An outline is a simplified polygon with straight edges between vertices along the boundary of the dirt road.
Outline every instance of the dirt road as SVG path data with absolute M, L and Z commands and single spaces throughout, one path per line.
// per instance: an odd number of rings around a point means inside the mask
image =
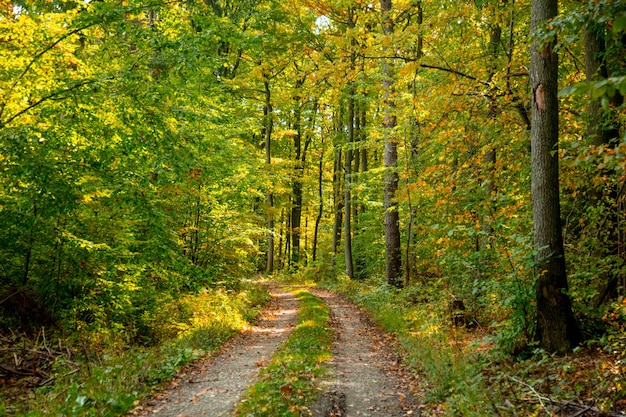
M 349 302 L 331 292 L 319 289 L 308 289 L 329 305 L 336 337 L 333 348 L 332 370 L 323 384 L 324 393 L 320 399 L 310 407 L 310 415 L 324 417 L 381 416 L 400 416 L 417 415 L 416 406 L 409 392 L 394 349 L 389 347 L 390 338 L 376 328 L 362 311 Z M 176 378 L 167 390 L 146 401 L 130 414 L 135 416 L 182 417 L 203 416 L 214 417 L 231 415 L 244 390 L 254 383 L 260 370 L 289 335 L 297 319 L 298 303 L 293 294 L 272 285 L 271 289 L 272 299 L 254 327 L 235 338 L 221 349 L 219 353 L 190 367 Z
M 324 396 L 314 407 L 314 414 L 322 416 L 381 416 L 401 416 L 416 415 L 416 404 L 408 388 L 398 357 L 390 343 L 391 339 L 374 326 L 365 313 L 345 299 L 331 292 L 322 290 L 312 290 L 314 294 L 323 299 L 330 308 L 333 316 L 336 336 L 331 363 L 333 367 L 332 373 L 333 377 L 327 384 Z
M 217 355 L 197 363 L 189 368 L 175 379 L 167 390 L 148 400 L 131 414 L 142 416 L 153 415 L 159 417 L 214 417 L 230 415 L 244 390 L 254 383 L 260 370 L 289 335 L 297 319 L 298 309 L 298 302 L 293 294 L 273 286 L 271 290 L 272 300 L 261 315 L 256 325 L 232 340 L 223 347 Z

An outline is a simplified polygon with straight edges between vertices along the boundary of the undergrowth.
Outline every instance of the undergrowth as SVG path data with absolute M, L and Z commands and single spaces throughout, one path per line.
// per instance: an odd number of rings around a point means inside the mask
M 97 333 L 75 334 L 68 338 L 25 340 L 19 335 L 6 336 L 1 340 L 0 350 L 8 352 L 10 347 L 30 343 L 33 350 L 68 352 L 57 356 L 47 367 L 46 372 L 53 378 L 51 383 L 37 388 L 27 388 L 33 381 L 6 381 L 0 393 L 0 414 L 11 414 L 27 416 L 54 415 L 89 416 L 108 416 L 126 413 L 137 404 L 138 399 L 150 392 L 151 388 L 171 379 L 180 368 L 218 348 L 226 341 L 246 326 L 258 313 L 262 304 L 270 298 L 267 289 L 248 284 L 237 291 L 227 291 L 223 289 L 211 289 L 173 301 L 164 308 L 159 319 L 154 321 L 153 330 L 161 333 L 159 337 L 160 343 L 150 346 L 125 345 L 115 340 L 114 333 L 110 328 L 106 340 L 90 345 L 78 341 L 96 339 Z
M 237 416 L 303 416 L 307 410 L 306 406 L 319 394 L 318 379 L 327 372 L 326 363 L 330 360 L 333 333 L 329 325 L 329 308 L 324 302 L 305 290 L 293 291 L 300 301 L 300 312 L 296 326 L 287 341 L 272 358 L 271 362 L 261 372 L 259 381 L 247 389 L 237 409 Z

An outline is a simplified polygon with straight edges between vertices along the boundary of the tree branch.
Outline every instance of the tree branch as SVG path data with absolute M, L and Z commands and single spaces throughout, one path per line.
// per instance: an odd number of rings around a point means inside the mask
M 37 106 L 46 101 L 54 98 L 60 95 L 77 89 L 83 86 L 96 83 L 102 80 L 85 80 L 70 87 L 60 90 L 56 91 L 45 96 L 39 99 L 32 104 L 25 108 L 21 110 L 4 121 L 0 121 L 0 129 L 4 128 L 8 124 L 20 116 Z
M 97 23 L 95 22 L 88 25 L 73 30 L 65 34 L 36 54 L 22 71 L 18 77 L 14 81 L 8 90 L 5 96 L 5 100 L 0 107 L 0 119 L 2 118 L 5 108 L 9 101 L 16 86 L 30 70 L 37 60 L 61 42 L 69 37 L 82 31 L 83 30 L 95 25 Z
M 0 106 L 0 120 L 4 113 L 6 106 L 8 103 L 16 86 L 30 70 L 35 63 L 44 55 L 64 40 L 71 36 L 91 27 L 103 23 L 104 19 L 102 20 L 98 19 L 73 30 L 61 36 L 56 40 L 42 49 L 42 50 L 35 55 L 22 71 L 12 84 L 5 95 L 5 99 Z M 156 5 L 163 5 L 176 2 L 173 0 L 170 2 L 156 2 L 152 4 L 141 6 L 137 8 L 127 8 L 126 12 L 139 9 L 153 7 Z M 119 14 L 122 16 L 125 14 L 121 13 Z

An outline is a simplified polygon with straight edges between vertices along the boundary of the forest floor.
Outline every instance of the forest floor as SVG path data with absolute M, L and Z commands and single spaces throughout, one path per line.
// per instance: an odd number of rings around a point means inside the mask
M 330 371 L 321 383 L 324 394 L 309 408 L 310 415 L 327 417 L 352 416 L 409 416 L 418 410 L 411 394 L 411 387 L 417 386 L 411 373 L 403 371 L 395 344 L 390 336 L 381 331 L 372 323 L 364 312 L 343 298 L 329 291 L 308 288 L 312 293 L 323 300 L 331 310 L 331 323 L 335 336 Z M 181 372 L 165 390 L 147 399 L 128 415 L 133 416 L 145 416 L 149 415 L 173 417 L 212 416 L 231 415 L 245 389 L 251 385 L 272 355 L 288 337 L 296 321 L 299 309 L 297 300 L 291 293 L 272 283 L 271 290 L 272 299 L 254 326 L 229 342 L 215 355 L 195 363 Z

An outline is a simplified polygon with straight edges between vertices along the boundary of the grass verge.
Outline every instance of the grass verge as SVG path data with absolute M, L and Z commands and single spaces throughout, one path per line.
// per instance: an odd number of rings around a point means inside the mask
M 28 351 L 50 352 L 54 360 L 45 364 L 45 371 L 50 375 L 51 383 L 35 388 L 31 387 L 34 381 L 20 380 L 1 385 L 0 394 L 0 414 L 31 416 L 54 415 L 89 416 L 112 416 L 126 413 L 137 405 L 137 400 L 150 392 L 152 388 L 172 378 L 181 367 L 215 350 L 245 327 L 259 312 L 262 304 L 269 299 L 269 293 L 265 288 L 248 285 L 235 292 L 221 289 L 214 289 L 183 297 L 168 308 L 179 312 L 175 315 L 164 314 L 156 329 L 174 335 L 153 346 L 122 346 L 118 343 L 102 343 L 96 347 L 75 341 L 88 339 L 95 335 L 73 335 L 74 343 L 67 339 L 10 340 L 7 336 L 0 341 L 0 347 L 6 343 L 8 352 L 13 346 L 30 343 Z
M 300 312 L 296 326 L 286 343 L 278 350 L 267 367 L 262 370 L 259 381 L 254 385 L 248 388 L 243 397 L 243 401 L 238 405 L 236 415 L 241 416 L 297 416 L 306 415 L 307 407 L 317 396 L 320 391 L 317 381 L 327 370 L 325 364 L 330 360 L 333 337 L 333 332 L 329 325 L 329 308 L 324 302 L 307 291 L 300 289 L 293 292 L 300 301 Z

